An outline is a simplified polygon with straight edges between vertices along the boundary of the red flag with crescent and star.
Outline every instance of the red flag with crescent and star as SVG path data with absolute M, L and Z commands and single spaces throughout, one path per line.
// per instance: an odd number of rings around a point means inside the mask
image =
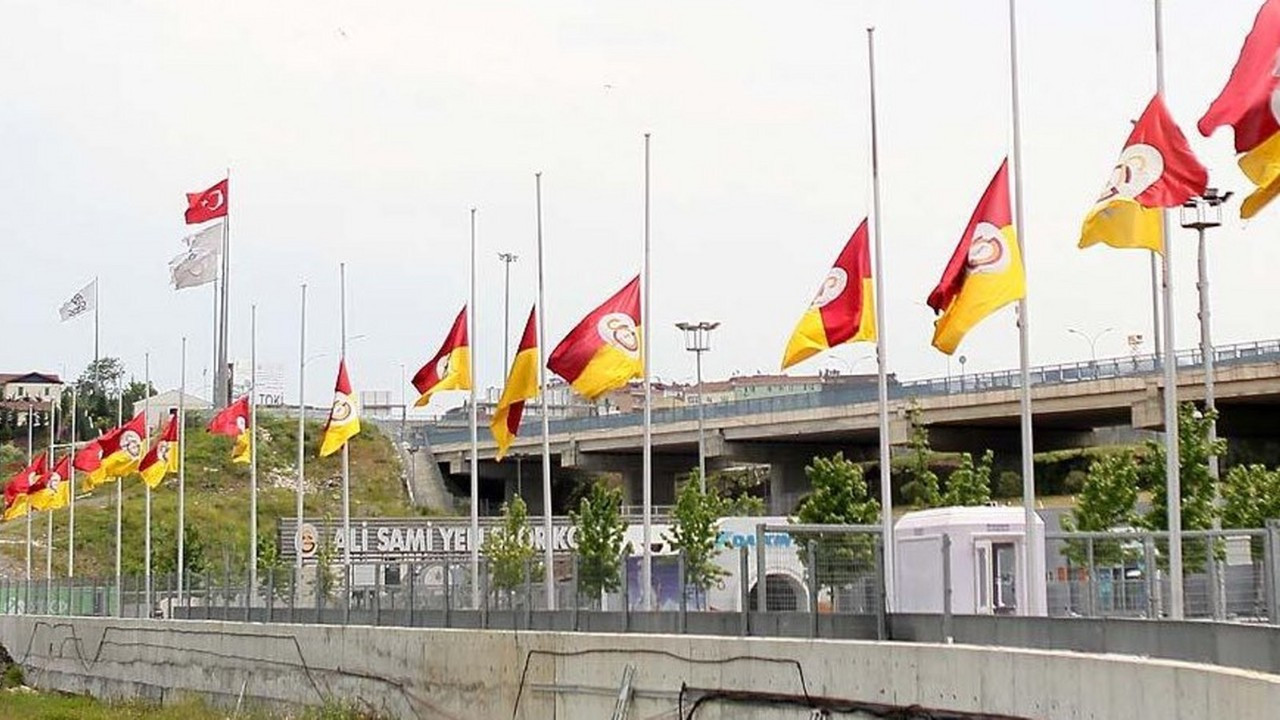
M 228 212 L 228 191 L 229 179 L 224 179 L 204 191 L 186 194 L 188 205 L 185 215 L 185 224 L 196 224 L 226 216 Z

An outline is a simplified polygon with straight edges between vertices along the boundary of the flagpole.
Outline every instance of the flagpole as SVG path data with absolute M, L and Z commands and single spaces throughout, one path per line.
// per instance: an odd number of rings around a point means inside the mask
M 542 467 L 542 485 L 544 512 L 543 522 L 544 536 L 544 573 L 547 610 L 556 610 L 553 546 L 554 542 L 552 515 L 553 510 L 552 499 L 547 388 L 547 374 L 545 358 L 544 339 L 546 335 L 545 324 L 543 245 L 541 185 L 541 171 L 535 174 L 536 201 L 538 284 L 537 288 L 539 373 L 541 411 Z
M 187 338 L 183 335 L 181 345 L 180 372 L 180 383 L 178 403 L 178 485 L 177 492 L 178 496 L 177 547 L 176 582 L 178 603 L 182 602 L 184 590 L 185 566 L 185 444 L 186 437 L 185 424 L 186 359 L 187 353 Z
M 219 309 L 221 290 L 221 269 L 214 280 L 213 308 L 212 315 L 213 323 L 212 346 L 213 354 L 211 370 L 212 374 L 210 381 L 210 399 L 211 407 L 217 409 L 218 405 L 217 400 L 218 372 L 220 353 L 220 343 L 219 334 L 220 330 Z
M 98 311 L 99 300 L 98 277 L 95 275 L 94 282 L 94 356 L 95 378 L 95 384 L 100 383 L 100 370 L 98 369 L 99 349 L 99 309 Z
M 891 462 L 887 384 L 887 346 L 885 336 L 885 322 L 883 266 L 881 231 L 881 213 L 878 145 L 878 130 L 875 76 L 874 27 L 867 27 L 869 66 L 871 158 L 874 224 L 876 343 L 878 371 L 879 461 L 883 555 L 883 578 L 886 607 L 891 611 L 895 604 L 895 551 L 892 507 Z
M 1164 416 L 1167 523 L 1169 533 L 1170 619 L 1182 620 L 1184 612 L 1181 497 L 1177 396 L 1177 365 L 1173 321 L 1172 243 L 1168 234 L 1168 209 L 1161 209 L 1161 230 L 1164 251 L 1161 255 L 1164 312 L 1163 316 L 1164 346 Z M 1164 80 L 1162 1 L 1154 0 L 1154 30 L 1156 55 L 1157 93 L 1164 95 Z
M 229 276 L 230 264 L 229 259 L 230 235 L 229 188 L 230 170 L 228 166 L 226 175 L 227 187 L 227 210 L 223 223 L 222 269 L 219 341 L 218 371 L 215 377 L 220 378 L 214 403 L 214 408 L 224 408 L 229 401 L 227 376 L 229 289 Z
M 306 316 L 306 283 L 301 283 L 299 365 L 299 391 L 298 414 L 297 455 L 297 479 L 295 503 L 296 519 L 295 544 L 303 522 L 304 504 L 305 457 L 304 452 L 305 430 L 305 390 Z M 302 557 L 300 547 L 295 547 L 295 572 L 300 573 L 302 569 Z
M 257 471 L 257 417 L 256 366 L 256 303 L 251 308 L 251 329 L 250 408 L 250 426 L 251 430 L 250 447 L 250 540 L 249 585 L 246 600 L 251 606 L 257 588 L 258 534 L 258 515 L 257 510 L 258 494 Z
M 350 582 L 352 569 L 351 558 L 351 550 L 352 538 L 350 522 L 350 484 L 349 461 L 349 442 L 344 442 L 341 451 L 342 503 L 344 587 L 344 622 L 349 619 L 350 601 Z M 345 263 L 340 263 L 340 366 L 345 363 L 345 357 L 347 341 L 346 318 Z
M 478 609 L 481 601 L 479 582 L 479 549 L 480 541 L 478 515 L 479 491 L 478 468 L 478 432 L 476 354 L 476 208 L 472 207 L 470 211 L 470 284 L 468 310 L 468 341 L 471 346 L 468 359 L 470 379 L 469 387 L 470 397 L 470 533 L 468 546 L 470 550 L 473 606 Z
M 25 563 L 26 581 L 29 589 L 32 573 L 32 524 L 31 517 L 32 509 L 30 501 L 30 493 L 28 488 L 26 520 L 26 544 Z M 28 431 L 27 454 L 27 463 L 29 467 L 33 461 L 34 455 L 33 437 L 34 403 L 28 402 L 28 418 L 27 427 Z M 29 484 L 30 479 L 29 474 L 27 480 Z
M 641 572 L 641 603 L 644 610 L 653 610 L 652 599 L 652 443 L 650 338 L 651 334 L 650 309 L 650 133 L 644 133 L 644 207 L 643 230 L 642 345 L 643 384 L 644 390 L 642 470 L 643 542 L 643 554 Z
M 1031 388 L 1029 365 L 1029 326 L 1028 305 L 1025 294 L 1017 303 L 1018 332 L 1019 336 L 1021 461 L 1023 488 L 1024 524 L 1023 559 L 1027 590 L 1026 595 L 1026 611 L 1029 615 L 1042 605 L 1040 601 L 1043 591 L 1043 578 L 1034 572 L 1037 531 L 1036 527 Z M 1011 95 L 1013 139 L 1013 185 L 1017 241 L 1025 274 L 1026 262 L 1026 245 L 1022 185 L 1021 136 L 1017 40 L 1016 0 L 1009 0 Z
M 149 616 L 152 603 L 152 495 L 150 483 L 144 481 L 145 503 L 144 579 L 145 583 L 144 598 Z M 150 394 L 149 352 L 145 352 L 144 357 L 144 424 L 145 446 L 149 452 L 151 443 L 150 410 Z
M 47 508 L 46 513 L 46 598 L 51 597 L 52 585 L 53 509 Z M 50 397 L 49 424 L 49 442 L 47 452 L 47 472 L 51 475 L 56 466 L 54 459 L 55 431 L 55 399 Z
M 74 578 L 74 550 L 75 528 L 75 511 L 76 493 L 75 462 L 76 444 L 78 436 L 77 431 L 77 404 L 78 390 L 74 382 L 71 387 L 71 461 L 69 465 L 69 516 L 68 539 L 68 578 Z
M 123 617 L 122 594 L 122 506 L 123 498 L 122 487 L 124 480 L 123 476 L 115 478 L 116 502 L 115 536 L 115 578 L 117 605 L 117 617 Z M 117 427 L 123 426 L 123 389 L 118 383 L 117 390 Z

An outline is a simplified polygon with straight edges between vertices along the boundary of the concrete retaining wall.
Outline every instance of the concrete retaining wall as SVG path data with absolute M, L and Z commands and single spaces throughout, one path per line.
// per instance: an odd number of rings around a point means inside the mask
M 626 664 L 636 666 L 634 717 L 673 717 L 683 701 L 685 716 L 700 719 L 809 717 L 807 710 L 710 700 L 689 716 L 697 691 L 681 695 L 681 687 L 765 692 L 1041 718 L 1272 719 L 1280 702 L 1280 676 L 1205 665 L 1131 657 L 954 645 L 787 639 L 458 630 L 407 628 L 0 616 L 0 639 L 36 686 L 108 697 L 141 696 L 164 700 L 192 693 L 232 702 L 241 691 L 255 703 L 319 704 L 330 698 L 352 700 L 400 718 L 608 718 Z

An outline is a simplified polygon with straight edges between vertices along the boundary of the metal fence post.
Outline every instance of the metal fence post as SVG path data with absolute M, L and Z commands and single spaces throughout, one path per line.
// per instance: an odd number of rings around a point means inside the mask
M 532 619 L 532 607 L 533 601 L 532 584 L 532 575 L 533 557 L 526 557 L 523 571 L 524 575 L 523 579 L 524 587 L 524 606 L 525 630 L 531 629 Z M 545 571 L 550 572 L 550 567 Z
M 817 580 L 817 543 L 813 540 L 809 540 L 806 545 L 806 570 L 810 583 L 808 610 L 810 616 L 809 629 L 809 638 L 816 638 L 818 633 L 817 627 L 818 623 L 818 594 L 820 586 Z M 757 579 L 758 587 L 763 587 L 768 583 Z
M 767 559 L 765 545 L 765 524 L 756 524 L 756 547 L 757 563 L 756 567 L 757 611 L 762 612 L 766 611 L 768 607 L 767 603 L 766 590 Z
M 941 540 L 942 556 L 943 608 L 942 627 L 943 643 L 953 643 L 953 592 L 951 550 L 951 539 L 949 533 L 943 533 Z
M 416 594 L 415 590 L 416 580 L 418 573 L 418 566 L 413 563 L 406 564 L 409 585 L 408 592 L 407 625 L 413 628 L 414 624 L 414 616 L 416 601 Z
M 578 631 L 580 618 L 579 614 L 580 604 L 580 557 L 576 552 L 571 555 L 571 576 L 573 597 L 573 601 L 571 605 L 571 627 L 574 632 Z
M 679 593 L 678 616 L 678 633 L 682 634 L 686 633 L 687 625 L 687 607 L 688 585 L 686 555 L 683 549 L 678 553 L 677 560 L 677 585 Z
M 490 589 L 490 566 L 488 558 L 482 558 L 480 569 L 480 576 L 479 580 L 481 592 L 483 599 L 481 613 L 483 629 L 489 629 Z
M 344 562 L 342 593 L 343 591 L 343 625 L 350 625 L 350 618 L 352 591 L 352 566 Z
M 1089 536 L 1086 541 L 1087 571 L 1085 584 L 1088 593 L 1086 601 L 1086 612 L 1088 617 L 1096 617 L 1095 577 L 1096 573 L 1094 537 Z
M 298 583 L 297 572 L 298 569 L 296 564 L 290 566 L 289 597 L 288 622 L 291 624 L 295 622 L 295 617 L 297 598 L 297 587 Z
M 749 552 L 747 547 L 744 545 L 739 548 L 739 586 L 741 622 L 740 627 L 740 635 L 745 637 L 749 634 L 750 600 L 748 572 L 749 572 Z
M 877 628 L 877 639 L 882 640 L 888 639 L 886 610 L 887 604 L 885 586 L 885 569 L 884 554 L 886 550 L 883 535 L 878 532 L 875 536 L 874 554 L 875 568 L 875 609 Z
M 1216 553 L 1216 537 L 1211 534 L 1205 537 L 1207 572 L 1208 570 L 1207 580 L 1208 584 L 1207 593 L 1209 597 L 1210 617 L 1216 620 L 1221 620 L 1224 616 L 1221 599 L 1218 592 L 1219 584 L 1219 571 Z
M 1264 545 L 1264 570 L 1268 619 L 1272 623 L 1280 622 L 1280 520 L 1271 519 L 1266 522 L 1266 541 Z
M 384 577 L 382 563 L 379 561 L 374 564 L 375 575 L 373 604 L 374 606 L 374 626 L 381 626 L 381 597 Z
M 623 632 L 630 631 L 630 604 L 630 583 L 629 570 L 627 562 L 628 558 L 625 550 L 622 556 L 623 572 L 624 576 L 622 584 L 623 616 Z
M 244 579 L 245 599 L 244 622 L 252 622 L 252 613 L 253 601 L 256 594 L 256 588 L 252 587 L 253 575 L 249 567 L 246 566 Z
M 1146 581 L 1148 609 L 1148 617 L 1152 619 L 1159 619 L 1161 615 L 1161 597 L 1162 593 L 1158 576 L 1158 567 L 1156 559 L 1154 541 L 1153 536 L 1149 534 L 1143 537 L 1144 561 L 1145 569 L 1144 574 Z
M 451 607 L 452 565 L 446 561 L 443 572 L 445 627 L 452 628 Z

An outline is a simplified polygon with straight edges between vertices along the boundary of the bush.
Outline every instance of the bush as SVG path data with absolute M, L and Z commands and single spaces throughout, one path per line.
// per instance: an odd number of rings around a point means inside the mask
M 1062 487 L 1065 493 L 1074 495 L 1080 493 L 1084 487 L 1089 475 L 1085 472 L 1078 469 L 1072 469 L 1066 476 L 1063 482 Z
M 999 475 L 995 485 L 994 492 L 995 496 L 999 498 L 1009 498 L 1020 497 L 1022 493 L 1022 481 L 1021 476 L 1018 472 L 1011 470 L 1004 470 Z

